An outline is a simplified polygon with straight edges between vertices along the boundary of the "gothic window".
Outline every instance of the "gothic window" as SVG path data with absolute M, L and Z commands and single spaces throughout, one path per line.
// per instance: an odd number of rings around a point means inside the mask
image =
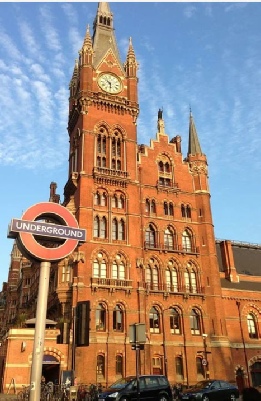
M 97 307 L 95 313 L 95 317 L 96 331 L 105 331 L 106 329 L 106 310 L 103 304 L 99 303 Z
M 178 277 L 177 268 L 173 266 L 173 262 L 171 260 L 169 263 L 169 267 L 167 268 L 165 272 L 166 284 L 167 291 L 174 292 L 178 292 Z
M 100 205 L 100 195 L 97 191 L 94 196 L 94 205 Z
M 197 380 L 199 381 L 204 379 L 204 368 L 202 362 L 202 358 L 198 357 L 196 357 L 196 366 L 197 376 Z
M 101 238 L 103 239 L 107 238 L 107 222 L 106 217 L 102 217 L 96 216 L 94 219 L 94 223 L 93 234 L 95 238 Z
M 176 375 L 176 379 L 179 381 L 183 381 L 184 379 L 184 375 L 183 362 L 182 357 L 176 357 L 175 359 Z
M 155 229 L 151 223 L 147 228 L 145 232 L 145 246 L 149 248 L 156 248 L 156 233 Z
M 123 219 L 119 219 L 121 220 L 119 222 L 115 217 L 112 222 L 112 239 L 115 240 L 125 240 L 125 223 Z
M 164 214 L 166 215 L 173 216 L 174 214 L 173 202 L 172 204 L 171 202 L 169 203 L 165 201 L 164 204 Z
M 158 163 L 158 184 L 161 186 L 167 186 L 167 187 L 171 186 L 172 176 L 171 172 L 171 168 L 170 163 L 165 159 L 167 159 L 164 155 L 164 160 L 160 160 Z
M 96 158 L 97 162 L 96 163 L 98 167 L 106 167 L 107 153 L 107 136 L 108 134 L 105 128 L 103 127 L 101 127 L 97 136 L 97 145 L 96 150 L 97 148 L 97 154 Z
M 115 130 L 112 137 L 111 142 L 111 168 L 113 169 L 122 170 L 123 150 L 123 146 L 122 135 L 119 130 Z
M 189 230 L 187 230 L 187 229 L 183 231 L 182 238 L 182 249 L 186 252 L 192 252 L 192 235 Z
M 107 204 L 107 196 L 106 192 L 102 192 L 98 191 L 94 194 L 94 205 L 97 206 L 106 206 Z
M 113 311 L 113 330 L 116 331 L 122 332 L 124 328 L 123 325 L 123 318 L 124 316 L 122 308 L 120 305 L 116 305 L 116 306 Z
M 201 333 L 201 328 L 200 324 L 201 322 L 200 315 L 198 311 L 194 309 L 192 309 L 190 316 L 190 324 L 191 334 L 194 335 L 200 335 Z
M 170 311 L 170 332 L 173 334 L 181 334 L 181 317 L 179 311 L 175 308 L 171 308 Z
M 112 198 L 112 207 L 114 208 L 123 209 L 125 204 L 125 199 L 123 195 L 119 193 L 116 193 Z
M 155 259 L 151 258 L 148 265 L 147 267 L 146 265 L 145 276 L 146 283 L 149 288 L 150 289 L 154 290 L 158 290 L 159 288 L 159 268 L 158 263 Z
M 247 315 L 247 324 L 248 328 L 249 338 L 258 338 L 257 327 L 256 320 L 253 314 L 251 313 Z
M 154 199 L 150 200 L 151 199 L 146 199 L 145 204 L 145 212 L 148 214 L 156 214 L 156 203 Z
M 122 378 L 123 374 L 123 359 L 122 355 L 116 355 L 116 374 L 117 376 L 121 376 Z
M 150 332 L 153 333 L 159 333 L 160 331 L 160 325 L 159 327 L 160 317 L 159 312 L 157 308 L 156 307 L 152 307 L 150 311 L 149 318 Z
M 191 209 L 189 205 L 186 205 L 182 204 L 181 207 L 181 214 L 183 219 L 189 219 L 190 221 L 191 217 Z
M 103 355 L 98 355 L 97 358 L 97 378 L 101 379 L 102 377 L 104 380 L 105 376 L 105 356 Z M 99 381 L 98 379 L 97 381 Z
M 184 273 L 185 287 L 186 292 L 196 293 L 197 291 L 197 287 L 196 274 L 194 270 L 186 269 Z
M 113 262 L 112 267 L 112 277 L 113 279 L 124 280 L 126 279 L 126 265 L 125 261 L 121 255 L 119 254 L 117 254 Z
M 169 250 L 173 250 L 177 249 L 176 238 L 175 233 L 172 227 L 169 226 L 164 232 L 164 249 Z
M 93 277 L 96 278 L 106 278 L 107 276 L 107 265 L 102 253 L 98 253 L 97 257 L 93 262 Z

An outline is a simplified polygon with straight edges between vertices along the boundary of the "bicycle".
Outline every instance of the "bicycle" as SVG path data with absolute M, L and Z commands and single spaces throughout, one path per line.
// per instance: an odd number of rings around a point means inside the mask
M 30 386 L 27 386 L 23 385 L 23 389 L 19 392 L 18 392 L 17 396 L 17 400 L 20 401 L 27 401 L 29 400 L 30 390 Z

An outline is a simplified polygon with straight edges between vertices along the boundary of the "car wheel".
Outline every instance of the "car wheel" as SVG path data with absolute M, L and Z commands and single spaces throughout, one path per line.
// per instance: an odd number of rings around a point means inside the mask
M 168 401 L 168 397 L 165 395 L 160 395 L 159 397 L 159 401 Z
M 203 401 L 209 401 L 209 397 L 207 395 L 203 395 L 202 400 Z
M 235 394 L 232 393 L 230 396 L 230 401 L 236 401 L 236 399 L 237 399 Z

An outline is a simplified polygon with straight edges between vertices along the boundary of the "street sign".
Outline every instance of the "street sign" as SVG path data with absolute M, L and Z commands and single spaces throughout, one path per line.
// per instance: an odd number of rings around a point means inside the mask
M 203 366 L 207 366 L 207 360 L 206 359 L 202 359 L 202 364 Z
M 77 220 L 69 210 L 59 204 L 52 202 L 42 202 L 32 206 L 23 214 L 22 219 L 13 219 L 10 225 L 8 236 L 10 238 L 17 238 L 18 245 L 21 249 L 22 253 L 28 254 L 34 258 L 42 261 L 56 261 L 64 258 L 74 251 L 78 243 L 85 242 L 86 238 L 86 229 L 79 229 Z M 50 247 L 46 246 L 46 242 L 52 243 L 56 242 L 55 246 Z

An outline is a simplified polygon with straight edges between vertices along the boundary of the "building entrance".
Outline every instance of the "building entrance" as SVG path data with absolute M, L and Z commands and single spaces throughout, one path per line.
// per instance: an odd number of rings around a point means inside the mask
M 55 384 L 59 384 L 60 374 L 60 362 L 52 355 L 44 355 L 43 358 L 42 370 L 42 374 L 45 378 L 45 383 L 52 382 Z

